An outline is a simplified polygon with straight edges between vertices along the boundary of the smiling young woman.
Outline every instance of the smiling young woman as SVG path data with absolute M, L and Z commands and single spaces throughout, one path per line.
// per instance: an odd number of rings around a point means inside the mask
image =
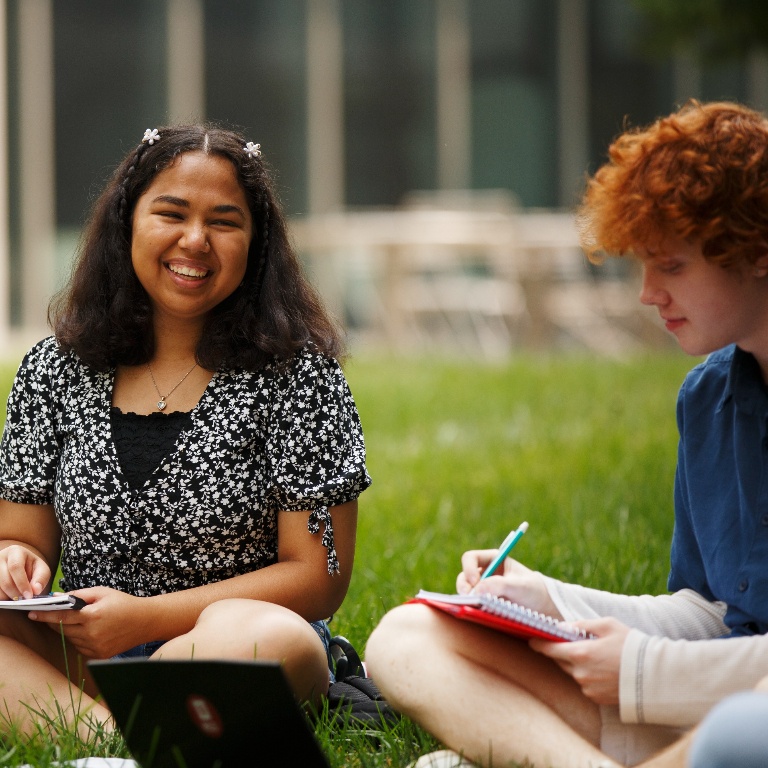
M 60 560 L 63 589 L 79 596 L 87 605 L 78 611 L 0 615 L 0 726 L 36 732 L 49 717 L 77 723 L 80 730 L 111 727 L 109 711 L 92 698 L 97 693 L 83 660 L 117 657 L 279 660 L 298 699 L 316 701 L 326 693 L 332 675 L 327 620 L 338 608 L 347 593 L 354 560 L 358 497 L 370 483 L 358 413 L 340 366 L 342 337 L 301 271 L 259 147 L 237 133 L 205 125 L 155 128 L 121 163 L 94 207 L 70 282 L 49 308 L 55 335 L 35 345 L 22 362 L 11 393 L 0 451 L 0 599 L 37 594 L 49 589 Z

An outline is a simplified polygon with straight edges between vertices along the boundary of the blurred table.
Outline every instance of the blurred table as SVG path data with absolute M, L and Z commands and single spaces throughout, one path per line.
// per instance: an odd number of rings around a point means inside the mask
M 351 211 L 291 219 L 290 229 L 295 245 L 307 264 L 313 281 L 332 311 L 398 350 L 434 344 L 447 344 L 489 357 L 507 354 L 516 345 L 537 348 L 553 347 L 564 333 L 575 342 L 613 355 L 643 343 L 634 331 L 627 331 L 615 320 L 623 305 L 628 316 L 640 309 L 632 280 L 597 281 L 580 249 L 573 214 L 553 211 L 449 209 L 413 208 Z M 604 295 L 610 294 L 613 317 L 606 317 Z

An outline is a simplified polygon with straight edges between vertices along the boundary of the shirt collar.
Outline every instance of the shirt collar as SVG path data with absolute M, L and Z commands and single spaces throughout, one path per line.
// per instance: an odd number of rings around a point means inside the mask
M 718 411 L 722 409 L 732 397 L 737 408 L 746 413 L 754 413 L 758 404 L 766 401 L 766 388 L 759 365 L 752 354 L 735 347 L 723 396 L 718 406 Z

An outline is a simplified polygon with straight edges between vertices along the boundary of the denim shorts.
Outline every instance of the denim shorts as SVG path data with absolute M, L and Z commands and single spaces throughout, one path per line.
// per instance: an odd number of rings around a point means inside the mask
M 326 654 L 330 675 L 330 683 L 335 682 L 334 669 L 333 661 L 330 650 L 330 641 L 331 637 L 327 622 L 328 621 L 323 620 L 315 622 L 310 622 L 310 624 L 317 634 L 323 644 Z M 138 645 L 112 657 L 114 659 L 149 658 L 163 645 L 165 641 L 152 641 Z
M 309 623 L 318 635 L 324 647 L 326 654 L 330 677 L 330 684 L 336 682 L 334 671 L 334 663 L 330 649 L 331 634 L 326 620 Z
M 141 644 L 127 650 L 112 657 L 114 659 L 148 658 L 159 648 L 163 645 L 165 641 L 153 641 Z

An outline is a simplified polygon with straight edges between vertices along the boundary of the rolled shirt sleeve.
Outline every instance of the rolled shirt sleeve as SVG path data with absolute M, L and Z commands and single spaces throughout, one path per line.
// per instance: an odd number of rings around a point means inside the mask
M 715 704 L 730 694 L 753 688 L 762 677 L 768 675 L 768 637 L 764 635 L 725 638 L 717 640 L 684 640 L 648 635 L 638 630 L 632 630 L 628 636 L 622 652 L 620 680 L 620 717 L 623 722 L 653 724 L 680 727 L 691 727 L 698 723 Z

